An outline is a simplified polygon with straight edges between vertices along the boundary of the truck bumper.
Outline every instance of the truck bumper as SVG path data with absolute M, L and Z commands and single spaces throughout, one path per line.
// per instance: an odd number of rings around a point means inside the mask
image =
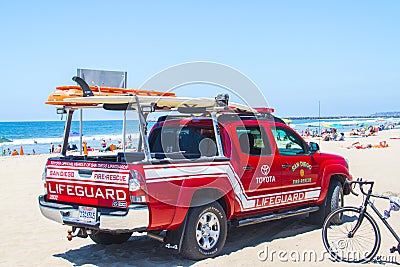
M 135 204 L 137 205 L 130 205 L 126 211 L 98 211 L 98 214 L 96 222 L 90 223 L 79 221 L 78 216 L 78 208 L 71 205 L 57 203 L 47 202 L 44 195 L 39 195 L 39 204 L 40 210 L 43 216 L 49 219 L 57 222 L 61 224 L 108 231 L 142 231 L 146 230 L 149 224 L 149 210 L 147 205 Z

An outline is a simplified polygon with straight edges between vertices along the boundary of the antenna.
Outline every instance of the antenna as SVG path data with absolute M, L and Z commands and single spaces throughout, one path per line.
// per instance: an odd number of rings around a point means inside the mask
M 318 104 L 318 115 L 319 129 L 319 133 L 321 136 L 322 137 L 321 128 L 321 103 L 319 99 Z M 319 146 L 321 143 L 321 139 L 323 138 L 320 138 L 319 139 Z

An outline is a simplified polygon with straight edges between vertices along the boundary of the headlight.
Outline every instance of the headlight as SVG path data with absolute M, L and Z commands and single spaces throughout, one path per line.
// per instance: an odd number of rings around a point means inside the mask
M 349 160 L 346 158 L 344 158 L 346 162 L 348 170 L 349 170 Z

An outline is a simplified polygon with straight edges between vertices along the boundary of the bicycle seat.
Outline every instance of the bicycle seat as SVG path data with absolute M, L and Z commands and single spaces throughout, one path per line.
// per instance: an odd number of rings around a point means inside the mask
M 398 197 L 390 196 L 389 198 L 390 202 L 396 204 L 398 208 L 399 207 L 400 209 L 400 197 Z

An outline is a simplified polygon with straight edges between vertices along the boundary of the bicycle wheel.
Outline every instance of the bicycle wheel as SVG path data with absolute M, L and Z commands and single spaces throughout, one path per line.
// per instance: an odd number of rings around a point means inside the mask
M 353 263 L 364 263 L 373 259 L 379 250 L 381 239 L 380 232 L 377 224 L 373 218 L 368 213 L 364 213 L 364 217 L 360 219 L 360 212 L 358 208 L 352 207 L 344 207 L 336 210 L 330 214 L 329 214 L 324 223 L 322 232 L 324 245 L 326 249 L 332 257 L 332 260 Z M 360 225 L 353 235 L 349 232 L 354 229 L 356 225 L 360 220 Z

